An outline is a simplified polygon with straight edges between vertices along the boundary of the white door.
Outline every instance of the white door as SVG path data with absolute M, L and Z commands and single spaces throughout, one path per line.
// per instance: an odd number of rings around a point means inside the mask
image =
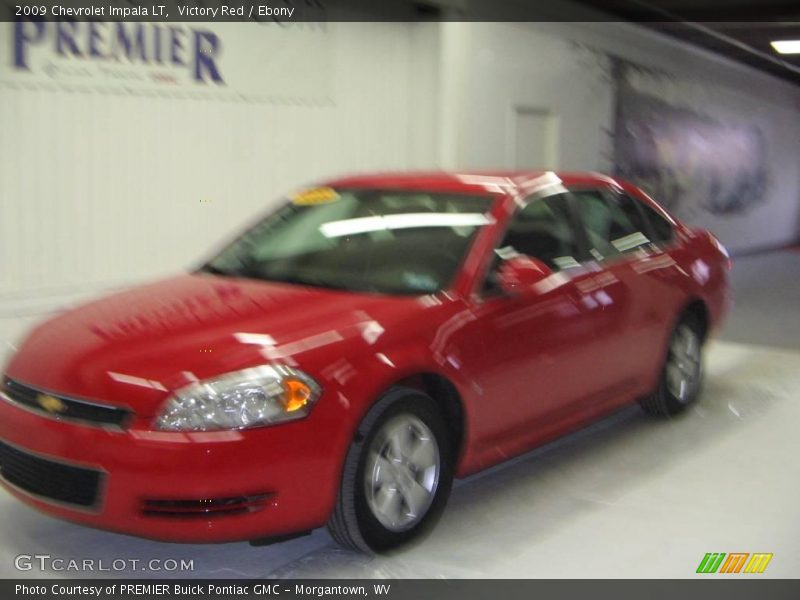
M 557 118 L 547 110 L 538 108 L 518 106 L 514 107 L 511 137 L 513 141 L 514 159 L 513 167 L 520 170 L 535 169 L 557 169 Z

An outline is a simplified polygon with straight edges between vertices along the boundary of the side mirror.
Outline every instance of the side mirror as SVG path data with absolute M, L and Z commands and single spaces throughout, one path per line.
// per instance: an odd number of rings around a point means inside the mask
M 498 272 L 497 281 L 500 288 L 507 295 L 515 296 L 530 288 L 552 274 L 552 270 L 544 263 L 538 259 L 526 256 L 517 256 L 504 261 L 501 265 Z

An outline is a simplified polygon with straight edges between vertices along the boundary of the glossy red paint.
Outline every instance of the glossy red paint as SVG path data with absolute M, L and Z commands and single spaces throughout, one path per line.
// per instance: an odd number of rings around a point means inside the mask
M 420 374 L 433 374 L 450 382 L 458 393 L 464 421 L 450 424 L 464 434 L 456 474 L 464 476 L 525 451 L 636 400 L 656 385 L 668 336 L 680 312 L 693 301 L 704 304 L 711 330 L 721 321 L 727 302 L 726 256 L 711 235 L 685 228 L 634 186 L 595 174 L 559 174 L 561 185 L 621 188 L 672 220 L 677 232 L 675 243 L 605 264 L 594 262 L 546 276 L 514 296 L 483 296 L 480 292 L 492 252 L 519 200 L 548 182 L 548 173 L 492 173 L 457 174 L 433 173 L 372 175 L 324 182 L 333 187 L 395 188 L 491 194 L 496 198 L 490 211 L 496 222 L 480 230 L 451 288 L 435 295 L 412 297 L 370 295 L 200 274 L 183 275 L 113 295 L 59 315 L 36 328 L 8 364 L 4 374 L 41 391 L 130 408 L 136 416 L 125 429 L 116 430 L 51 419 L 7 401 L 0 402 L 0 441 L 23 451 L 61 462 L 104 470 L 102 502 L 91 512 L 57 504 L 7 485 L 13 495 L 40 510 L 70 520 L 139 536 L 179 541 L 221 541 L 260 538 L 319 527 L 327 521 L 336 499 L 344 458 L 360 419 L 383 392 L 399 381 L 420 382 Z M 193 381 L 268 362 L 296 365 L 320 382 L 324 394 L 307 419 L 275 426 L 230 432 L 178 433 L 155 431 L 152 421 L 171 392 Z M 222 498 L 271 494 L 263 510 L 195 519 L 146 516 L 141 509 L 145 500 Z

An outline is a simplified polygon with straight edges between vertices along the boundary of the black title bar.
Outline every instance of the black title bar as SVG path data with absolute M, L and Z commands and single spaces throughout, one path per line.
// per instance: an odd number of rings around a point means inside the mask
M 775 18 L 775 7 L 769 12 L 757 0 L 752 0 L 752 10 L 731 12 L 721 5 L 718 10 L 696 13 L 687 9 L 680 13 L 665 11 L 657 0 L 150 0 L 0 0 L 0 20 L 39 19 L 66 21 L 73 20 L 171 22 L 272 22 L 279 23 L 333 21 L 537 21 L 541 22 L 596 21 L 676 22 L 685 20 L 710 22 L 727 21 L 767 21 Z M 775 5 L 777 0 L 771 0 L 769 5 Z M 776 7 L 784 7 L 781 0 Z

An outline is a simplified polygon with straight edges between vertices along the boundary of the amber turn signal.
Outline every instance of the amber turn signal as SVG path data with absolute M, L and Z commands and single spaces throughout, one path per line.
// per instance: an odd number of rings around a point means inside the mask
M 284 380 L 283 384 L 284 390 L 284 396 L 282 400 L 286 412 L 292 412 L 304 407 L 308 404 L 312 397 L 313 392 L 307 384 L 297 379 L 289 378 Z

